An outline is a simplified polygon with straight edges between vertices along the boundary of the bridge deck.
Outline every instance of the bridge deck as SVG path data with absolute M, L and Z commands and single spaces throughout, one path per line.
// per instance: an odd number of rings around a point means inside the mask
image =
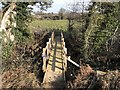
M 64 88 L 65 84 L 65 74 L 64 76 L 65 73 L 64 72 L 63 63 L 62 50 L 63 52 L 62 47 L 60 37 L 56 37 L 55 39 L 55 43 L 53 45 L 50 56 L 47 66 L 47 68 L 43 81 L 43 85 L 44 83 L 43 87 L 46 88 Z

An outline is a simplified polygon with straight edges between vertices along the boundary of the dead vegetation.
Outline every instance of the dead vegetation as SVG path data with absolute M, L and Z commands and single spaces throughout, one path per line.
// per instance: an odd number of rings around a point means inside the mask
M 93 70 L 88 64 L 86 65 L 82 65 L 77 75 L 76 76 L 76 77 L 73 81 L 69 81 L 67 87 L 68 88 L 83 88 L 87 90 L 97 90 L 95 89 L 102 90 L 120 90 L 120 72 L 118 70 L 112 71 L 107 71 L 105 72 L 97 70 Z
M 40 81 L 36 79 L 36 75 L 33 73 L 28 72 L 27 70 L 22 67 L 17 67 L 19 68 L 16 68 L 12 70 L 7 71 L 3 73 L 3 86 L 1 87 L 6 88 L 40 88 Z
M 45 47 L 46 42 L 50 32 L 45 32 L 47 33 L 41 32 L 35 32 L 33 35 L 33 40 L 31 42 L 19 43 L 15 43 L 12 51 L 11 56 L 11 57 L 7 59 L 9 60 L 3 61 L 4 70 L 3 71 L 2 77 L 3 76 L 2 80 L 3 84 L 2 83 L 2 88 L 40 88 L 40 87 L 43 77 L 44 74 L 42 70 L 42 58 L 41 56 L 42 52 L 42 48 Z

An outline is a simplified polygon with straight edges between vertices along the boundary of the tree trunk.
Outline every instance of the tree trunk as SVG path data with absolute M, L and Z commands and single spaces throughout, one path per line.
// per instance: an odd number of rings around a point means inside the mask
M 7 9 L 2 18 L 1 24 L 0 31 L 1 33 L 3 30 L 6 36 L 4 39 L 4 40 L 6 43 L 8 39 L 12 41 L 14 41 L 14 35 L 11 34 L 12 27 L 16 27 L 16 24 L 14 16 L 16 13 L 14 10 L 16 6 L 16 4 L 14 3 L 10 3 L 9 6 L 8 11 Z M 10 18 L 12 18 L 12 21 L 10 21 Z

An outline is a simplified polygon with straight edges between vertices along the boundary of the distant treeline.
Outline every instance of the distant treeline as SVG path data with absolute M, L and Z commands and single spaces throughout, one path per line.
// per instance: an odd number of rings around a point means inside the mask
M 73 12 L 59 13 L 48 13 L 36 12 L 38 13 L 34 13 L 33 16 L 33 17 L 41 20 L 45 19 L 50 20 L 62 20 L 65 19 L 63 20 L 70 19 L 68 18 L 74 19 L 81 16 L 81 13 Z

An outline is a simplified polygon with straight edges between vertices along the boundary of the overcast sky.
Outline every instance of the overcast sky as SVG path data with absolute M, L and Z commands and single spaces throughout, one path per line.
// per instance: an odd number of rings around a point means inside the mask
M 51 8 L 48 8 L 47 12 L 52 12 L 56 13 L 60 10 L 61 6 L 62 8 L 66 8 L 67 9 L 68 8 L 68 4 L 73 3 L 75 1 L 81 1 L 82 3 L 83 0 L 53 0 L 54 3 L 53 3 Z M 85 0 L 83 1 L 87 4 L 88 4 L 90 0 Z M 38 11 L 39 9 L 35 7 L 34 6 L 34 11 Z
M 2 8 L 2 4 L 0 2 L 0 9 L 2 9 L 1 6 Z
M 47 9 L 47 12 L 52 12 L 56 13 L 61 9 L 59 8 L 63 8 L 68 9 L 68 4 L 73 3 L 75 1 L 79 1 L 83 2 L 83 1 L 87 4 L 86 5 L 90 2 L 90 0 L 53 0 L 53 2 L 52 7 Z M 39 11 L 39 7 L 38 9 L 35 5 L 33 8 L 33 11 L 37 11 L 35 12 Z M 1 8 L 1 3 L 0 6 Z

